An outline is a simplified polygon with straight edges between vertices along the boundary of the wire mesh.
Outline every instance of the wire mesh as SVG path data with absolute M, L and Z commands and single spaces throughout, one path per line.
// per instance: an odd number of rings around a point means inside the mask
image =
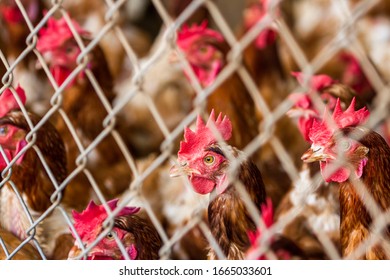
M 388 183 L 383 181 L 389 172 L 388 159 L 379 159 L 377 170 L 362 171 L 382 173 L 368 175 L 356 174 L 344 151 L 336 151 L 337 159 L 328 171 L 330 175 L 342 167 L 350 171 L 351 189 L 368 213 L 354 213 L 356 205 L 342 201 L 343 184 L 325 183 L 317 162 L 307 166 L 300 157 L 310 146 L 299 133 L 296 120 L 287 117 L 289 110 L 295 106 L 288 94 L 300 92 L 311 98 L 316 112 L 323 112 L 326 106 L 321 98 L 321 88 L 312 90 L 313 75 L 326 74 L 345 84 L 366 81 L 375 97 L 359 96 L 370 111 L 370 118 L 361 130 L 350 137 L 358 142 L 373 131 L 379 132 L 386 141 L 390 140 L 389 103 L 387 63 L 390 25 L 388 1 L 317 0 L 229 1 L 229 10 L 224 1 L 200 0 L 187 1 L 139 0 L 74 1 L 1 0 L 0 58 L 1 96 L 10 91 L 17 105 L 12 112 L 6 111 L 0 118 L 0 147 L 2 166 L 2 180 L 0 184 L 0 255 L 3 259 L 32 258 L 42 259 L 67 258 L 71 246 L 79 247 L 70 259 L 98 258 L 97 247 L 109 244 L 117 249 L 116 258 L 130 259 L 139 258 L 158 246 L 157 255 L 158 259 L 184 259 L 227 258 L 226 250 L 210 225 L 213 218 L 209 205 L 220 193 L 215 191 L 202 195 L 195 192 L 190 177 L 170 178 L 170 168 L 181 164 L 177 156 L 185 127 L 193 127 L 198 115 L 207 120 L 211 113 L 207 103 L 227 104 L 243 115 L 250 105 L 256 111 L 252 121 L 247 119 L 244 126 L 256 120 L 255 131 L 248 131 L 248 127 L 233 127 L 232 133 L 247 133 L 254 136 L 236 152 L 226 147 L 226 140 L 212 123 L 209 127 L 227 159 L 226 177 L 249 212 L 249 216 L 236 219 L 252 219 L 260 233 L 250 250 L 238 253 L 237 258 L 281 258 L 279 249 L 272 246 L 281 235 L 291 240 L 302 250 L 304 259 L 344 259 L 388 257 L 389 197 Z M 178 43 L 178 34 L 184 27 L 207 20 L 209 27 L 220 32 L 226 43 L 226 61 L 212 82 L 205 85 L 192 65 L 193 61 Z M 276 216 L 272 224 L 268 223 L 260 206 L 255 204 L 240 175 L 241 167 L 248 159 L 254 160 L 260 170 Z M 78 50 L 72 60 L 61 62 L 57 69 L 50 64 L 52 57 L 39 47 L 39 42 L 53 23 L 53 19 L 64 22 L 53 42 L 71 41 Z M 118 232 L 117 217 L 129 206 L 142 208 L 138 213 L 156 232 L 162 244 L 150 246 L 155 240 L 145 232 L 145 227 L 131 223 L 129 233 L 138 245 L 132 250 Z M 92 209 L 91 200 L 105 209 L 97 228 L 81 228 L 75 222 L 75 212 Z M 248 60 L 246 55 L 254 49 L 259 36 L 270 30 L 278 35 L 268 51 L 266 46 Z M 250 98 L 237 105 L 228 95 L 215 103 L 215 92 L 221 90 L 246 91 Z M 349 79 L 344 79 L 347 65 L 339 53 L 350 53 L 359 68 Z M 60 143 L 41 143 L 50 126 L 58 132 L 65 145 L 61 154 Z M 365 215 L 362 224 L 343 225 L 340 212 L 354 216 Z M 23 134 L 7 135 L 15 125 L 15 109 L 24 124 Z M 59 157 L 66 157 L 66 173 L 62 178 L 56 162 Z M 244 20 L 250 16 L 254 6 L 260 14 L 249 27 Z M 241 210 L 227 200 L 226 205 L 233 215 Z M 228 240 L 239 229 L 227 224 Z M 303 72 L 304 80 L 298 81 L 290 74 L 294 72 Z M 26 104 L 18 92 L 19 85 L 23 88 L 27 97 Z M 65 77 L 59 75 L 70 61 L 71 65 Z M 24 143 L 22 148 L 15 148 L 15 139 Z M 327 120 L 329 127 L 337 128 L 337 123 Z M 95 237 L 86 242 L 83 238 L 90 233 Z M 244 241 L 254 228 L 248 228 Z M 93 217 L 89 216 L 85 224 L 92 223 Z M 117 206 L 108 202 L 118 198 Z M 69 30 L 66 40 L 62 31 Z M 138 231 L 147 237 L 141 240 Z M 0 107 L 9 106 L 6 100 Z M 283 258 L 297 257 L 289 254 Z

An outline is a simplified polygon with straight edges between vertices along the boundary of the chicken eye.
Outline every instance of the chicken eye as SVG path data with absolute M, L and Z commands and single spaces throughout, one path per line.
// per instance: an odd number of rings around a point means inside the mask
M 65 50 L 66 53 L 69 54 L 73 52 L 73 47 L 71 46 L 67 46 Z
M 109 232 L 106 236 L 106 238 L 112 240 L 110 239 L 114 239 L 114 237 L 115 233 L 111 231 L 112 232 Z
M 341 140 L 339 144 L 339 149 L 342 151 L 348 151 L 350 149 L 351 145 L 350 141 L 346 140 Z
M 204 163 L 208 165 L 209 165 L 213 164 L 215 160 L 214 156 L 208 156 L 204 157 Z
M 4 126 L 0 127 L 0 136 L 4 136 L 7 135 L 8 131 L 8 127 L 7 126 Z
M 201 46 L 199 50 L 201 53 L 206 53 L 208 49 L 207 48 L 206 46 Z

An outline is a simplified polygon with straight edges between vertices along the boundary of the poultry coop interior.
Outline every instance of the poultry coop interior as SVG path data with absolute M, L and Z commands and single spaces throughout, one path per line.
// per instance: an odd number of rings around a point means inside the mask
M 251 0 L 244 1 L 199 0 L 0 0 L 0 162 L 2 178 L 0 184 L 0 259 L 184 259 L 188 260 L 219 259 L 390 259 L 390 93 L 390 2 L 385 0 Z

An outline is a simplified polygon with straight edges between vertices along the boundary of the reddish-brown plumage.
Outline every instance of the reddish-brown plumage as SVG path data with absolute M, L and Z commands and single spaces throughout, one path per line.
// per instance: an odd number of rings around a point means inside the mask
M 40 215 L 53 205 L 51 198 L 56 189 L 35 149 L 29 148 L 25 153 L 21 161 L 12 166 L 12 173 L 10 179 L 16 187 L 18 192 L 24 200 L 30 213 L 34 216 Z M 53 126 L 48 121 L 36 132 L 35 145 L 42 155 L 57 184 L 60 185 L 65 179 L 67 175 L 65 149 L 64 144 L 60 136 Z M 61 258 L 71 248 L 72 244 L 66 236 L 71 234 L 66 230 L 67 226 L 65 220 L 55 211 L 49 213 L 44 222 L 39 224 L 35 237 L 42 248 L 47 258 L 54 259 Z M 26 230 L 30 227 L 27 217 L 19 203 L 10 184 L 6 184 L 2 189 L 0 195 L 2 202 L 1 206 L 2 216 L 0 220 L 3 227 L 16 235 L 21 239 L 26 238 Z M 23 141 L 30 130 L 29 126 L 22 112 L 18 110 L 13 110 L 0 119 L 0 127 L 9 126 L 16 127 L 18 130 L 14 135 L 13 141 Z M 33 114 L 28 114 L 34 126 L 38 124 L 40 118 Z M 61 202 L 63 193 L 59 193 L 59 202 Z M 64 242 L 58 242 L 57 238 L 61 238 Z M 61 250 L 57 250 L 57 246 L 61 246 Z M 12 148 L 12 142 L 9 148 Z
M 37 154 L 33 149 L 29 149 L 25 154 L 22 162 L 13 166 L 12 171 L 11 179 L 15 184 L 20 192 L 26 195 L 28 205 L 33 210 L 39 212 L 45 211 L 52 203 L 50 200 L 51 195 L 54 193 L 55 189 L 48 176 Z M 36 135 L 36 145 L 43 154 L 52 173 L 58 184 L 62 183 L 67 175 L 65 151 L 64 144 L 60 136 L 53 126 L 49 123 L 45 123 L 38 131 Z M 27 121 L 21 111 L 13 111 L 0 119 L 0 126 L 7 125 L 13 125 L 20 129 L 24 136 L 30 131 Z M 40 120 L 40 118 L 32 114 L 28 115 L 35 126 Z
M 254 222 L 251 218 L 246 206 L 240 195 L 233 184 L 227 187 L 225 192 L 215 197 L 210 203 L 208 209 L 208 217 L 210 228 L 213 234 L 227 259 L 243 259 L 245 253 L 248 249 L 250 245 L 248 232 L 257 230 Z M 244 186 L 250 197 L 254 205 L 262 205 L 265 201 L 265 188 L 260 171 L 252 161 L 244 161 L 240 167 L 238 177 Z M 209 253 L 209 259 L 217 259 L 215 252 L 212 248 Z M 237 150 L 235 155 L 237 156 Z
M 68 117 L 85 149 L 105 130 L 103 123 L 108 114 L 108 110 L 104 105 L 98 94 L 83 70 L 68 85 L 62 94 L 63 99 L 62 108 Z M 86 166 L 93 176 L 96 182 L 106 199 L 113 199 L 129 187 L 132 173 L 113 135 L 109 134 L 96 145 L 89 154 Z M 58 84 L 62 84 L 77 65 L 76 60 L 80 50 L 69 28 L 64 19 L 57 20 L 51 19 L 50 24 L 47 28 L 41 30 L 38 42 L 38 49 L 45 54 L 50 53 L 48 63 Z M 113 80 L 104 54 L 101 47 L 97 46 L 88 55 L 88 67 L 92 72 L 103 93 L 103 98 L 110 106 L 115 98 L 113 90 Z M 80 210 L 86 207 L 92 196 L 94 191 L 90 182 L 85 174 L 81 171 L 68 185 L 64 201 L 74 209 Z M 62 116 L 57 115 L 55 126 L 62 136 L 66 144 L 68 165 L 69 172 L 73 172 L 78 166 L 75 162 L 81 153 L 75 140 Z M 58 29 L 67 36 L 59 43 L 51 39 Z M 79 27 L 77 29 L 86 46 L 89 42 L 88 33 Z M 115 129 L 120 129 L 120 121 L 117 116 Z M 78 26 L 76 22 L 73 23 Z
M 9 259 L 14 260 L 38 260 L 42 259 L 42 258 L 39 253 L 34 246 L 28 243 L 27 244 L 17 251 L 17 253 L 11 258 Z M 11 233 L 10 232 L 0 228 L 0 237 L 1 239 L 4 243 L 7 250 L 9 254 L 12 254 L 16 248 L 20 245 L 21 241 L 21 240 Z M 4 260 L 8 257 L 7 256 L 1 247 L 0 252 L 0 260 Z
M 347 256 L 353 252 L 366 238 L 370 237 L 370 229 L 373 219 L 367 210 L 366 202 L 357 193 L 353 184 L 353 179 L 339 184 L 340 210 L 341 220 L 340 231 L 341 245 L 343 256 Z M 371 131 L 358 141 L 370 150 L 367 155 L 368 160 L 363 172 L 361 179 L 362 183 L 366 186 L 366 191 L 371 194 L 374 200 L 381 210 L 386 212 L 390 207 L 390 148 L 382 137 L 374 131 Z M 371 248 L 367 248 L 365 254 L 357 257 L 365 259 L 390 259 L 390 254 L 389 250 L 385 253 L 382 246 L 380 245 Z M 384 238 L 390 238 L 390 233 L 389 226 L 383 228 Z M 350 128 L 343 131 L 349 134 L 356 131 L 359 128 L 352 129 Z
M 4 29 L 6 38 L 9 43 L 5 46 L 6 48 L 1 50 L 6 52 L 6 54 L 14 57 L 15 59 L 27 46 L 26 41 L 27 37 L 30 33 L 30 30 L 17 4 L 13 0 L 11 1 L 5 0 L 0 3 L 0 20 L 1 24 Z M 27 15 L 33 26 L 36 26 L 42 17 L 42 11 L 44 8 L 44 4 L 42 0 L 24 0 L 20 1 L 27 13 Z M 26 62 L 23 59 L 22 62 Z
M 258 134 L 258 125 L 254 102 L 238 74 L 235 72 L 229 77 L 209 95 L 206 101 L 206 107 L 209 112 L 214 109 L 217 115 L 222 112 L 227 115 L 236 131 L 231 138 L 229 143 L 233 146 L 242 149 Z M 204 21 L 199 27 L 195 24 L 189 28 L 185 27 L 179 32 L 178 39 L 178 45 L 185 53 L 200 83 L 205 87 L 211 85 L 219 74 L 227 62 L 227 55 L 229 48 L 222 35 L 215 30 L 207 28 L 207 22 Z
M 315 122 L 310 132 L 310 138 L 313 142 L 311 148 L 301 158 L 306 162 L 320 161 L 321 172 L 325 180 L 338 183 L 339 189 L 340 211 L 340 239 L 342 255 L 347 256 L 353 253 L 361 243 L 371 237 L 373 232 L 372 225 L 374 218 L 368 209 L 370 206 L 365 195 L 359 194 L 357 180 L 361 181 L 366 192 L 371 195 L 380 210 L 386 211 L 390 206 L 390 188 L 388 184 L 390 177 L 390 148 L 382 137 L 375 132 L 360 126 L 368 117 L 369 113 L 365 108 L 355 111 L 353 107 L 354 99 L 351 103 L 350 107 L 343 112 L 340 107 L 339 99 L 331 119 L 327 118 L 327 122 L 331 120 L 336 125 L 330 128 Z M 355 257 L 365 259 L 389 259 L 389 252 L 384 251 L 387 246 L 384 242 L 389 236 L 389 228 L 386 224 L 382 230 L 383 236 L 379 238 L 379 243 L 365 248 L 365 252 Z M 332 168 L 336 159 L 340 159 L 340 154 L 345 161 L 341 167 Z

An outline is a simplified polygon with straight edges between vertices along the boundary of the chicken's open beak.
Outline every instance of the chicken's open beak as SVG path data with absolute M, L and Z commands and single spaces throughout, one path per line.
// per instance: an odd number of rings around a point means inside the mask
M 317 161 L 324 161 L 327 159 L 334 159 L 334 157 L 325 153 L 324 154 L 324 149 L 321 147 L 312 147 L 309 149 L 302 155 L 301 160 L 304 162 L 309 163 Z
M 197 174 L 200 175 L 200 173 L 198 170 L 191 168 L 186 164 L 181 164 L 180 166 L 176 165 L 173 165 L 170 170 L 170 177 L 176 177 L 180 176 L 185 175 L 189 176 L 193 174 Z

